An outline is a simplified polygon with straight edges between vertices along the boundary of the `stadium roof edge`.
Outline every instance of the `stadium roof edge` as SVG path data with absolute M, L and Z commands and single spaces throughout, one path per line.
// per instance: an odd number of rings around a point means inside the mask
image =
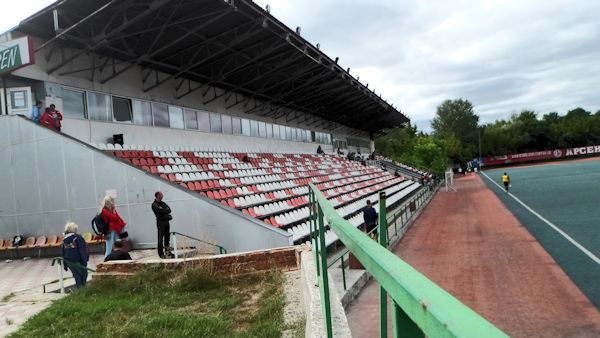
M 351 75 L 327 55 L 252 1 L 242 0 L 229 1 L 215 0 L 192 1 L 188 0 L 171 1 L 167 0 L 142 1 L 138 0 L 116 1 L 77 0 L 61 0 L 50 5 L 19 23 L 15 30 L 45 39 L 42 46 L 56 44 L 87 50 L 104 57 L 124 61 L 168 74 L 174 79 L 183 79 L 189 82 L 190 93 L 204 87 L 217 87 L 225 90 L 224 94 L 208 98 L 207 102 L 227 95 L 228 100 L 234 93 L 242 95 L 255 100 L 254 107 L 245 112 L 268 108 L 267 116 L 285 116 L 292 110 L 315 115 L 346 126 L 376 134 L 385 129 L 403 126 L 409 119 Z M 69 26 L 54 33 L 53 9 L 59 11 L 59 21 L 68 22 Z M 156 88 L 166 81 L 157 79 L 155 83 L 148 86 L 144 83 L 145 90 Z M 124 71 L 120 70 L 101 81 L 110 81 Z M 49 68 L 49 74 L 61 68 L 65 63 Z M 157 52 L 145 46 L 159 47 Z M 235 104 L 246 101 L 239 101 L 236 94 Z M 193 81 L 196 88 L 191 90 Z

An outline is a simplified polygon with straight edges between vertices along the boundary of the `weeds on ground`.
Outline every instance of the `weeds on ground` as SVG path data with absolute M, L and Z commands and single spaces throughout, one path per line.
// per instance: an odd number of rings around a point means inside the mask
M 232 279 L 221 278 L 202 268 L 177 271 L 153 268 L 141 272 L 130 278 L 105 278 L 94 282 L 53 303 L 50 307 L 28 320 L 21 329 L 9 337 L 49 336 L 56 337 L 192 337 L 280 337 L 283 326 L 283 310 L 285 298 L 283 292 L 283 275 L 279 272 L 271 272 L 265 275 Z

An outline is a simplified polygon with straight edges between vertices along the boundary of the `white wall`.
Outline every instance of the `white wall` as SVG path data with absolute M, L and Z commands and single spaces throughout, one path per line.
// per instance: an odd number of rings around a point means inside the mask
M 232 209 L 224 207 L 214 201 L 202 198 L 193 192 L 185 191 L 141 170 L 123 163 L 86 145 L 37 125 L 19 116 L 0 116 L 0 161 L 3 165 L 0 182 L 0 238 L 11 237 L 18 233 L 30 236 L 61 234 L 66 221 L 73 221 L 79 224 L 81 232 L 91 232 L 90 222 L 97 211 L 99 203 L 107 190 L 114 189 L 117 193 L 117 209 L 128 224 L 131 239 L 136 247 L 153 247 L 156 243 L 156 222 L 150 206 L 154 198 L 154 191 L 164 191 L 166 201 L 173 210 L 172 231 L 177 231 L 207 240 L 212 240 L 223 246 L 230 252 L 246 251 L 284 246 L 292 244 L 290 235 L 286 232 L 272 227 Z

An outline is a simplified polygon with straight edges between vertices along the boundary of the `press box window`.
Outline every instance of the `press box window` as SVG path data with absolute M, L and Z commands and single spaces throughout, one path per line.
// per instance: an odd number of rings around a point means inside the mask
M 112 121 L 112 114 L 111 110 L 110 97 L 104 94 L 92 92 L 87 92 L 88 113 L 90 120 L 107 121 Z
M 142 125 L 151 126 L 152 124 L 152 117 L 151 106 L 150 102 L 146 101 L 132 100 L 131 102 L 132 106 L 133 120 L 134 124 L 138 125 Z
M 169 127 L 169 115 L 168 106 L 164 104 L 154 103 L 152 103 L 152 110 L 154 126 L 167 127 Z
M 123 98 L 115 97 L 113 95 L 112 99 L 113 113 L 114 120 L 120 122 L 132 122 L 132 113 L 131 100 Z
M 62 113 L 66 116 L 71 117 L 81 118 L 85 118 L 85 97 L 84 92 L 80 91 L 76 91 L 67 89 L 63 89 L 62 94 L 62 103 L 63 109 Z

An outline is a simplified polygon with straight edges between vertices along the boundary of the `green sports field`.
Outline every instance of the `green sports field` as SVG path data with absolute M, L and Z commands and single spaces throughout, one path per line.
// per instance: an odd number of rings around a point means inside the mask
M 517 167 L 486 170 L 482 173 L 483 180 L 496 194 L 588 297 L 596 307 L 600 308 L 600 160 L 552 163 L 525 167 Z M 501 176 L 506 171 L 510 177 L 512 186 L 508 195 L 501 186 Z

